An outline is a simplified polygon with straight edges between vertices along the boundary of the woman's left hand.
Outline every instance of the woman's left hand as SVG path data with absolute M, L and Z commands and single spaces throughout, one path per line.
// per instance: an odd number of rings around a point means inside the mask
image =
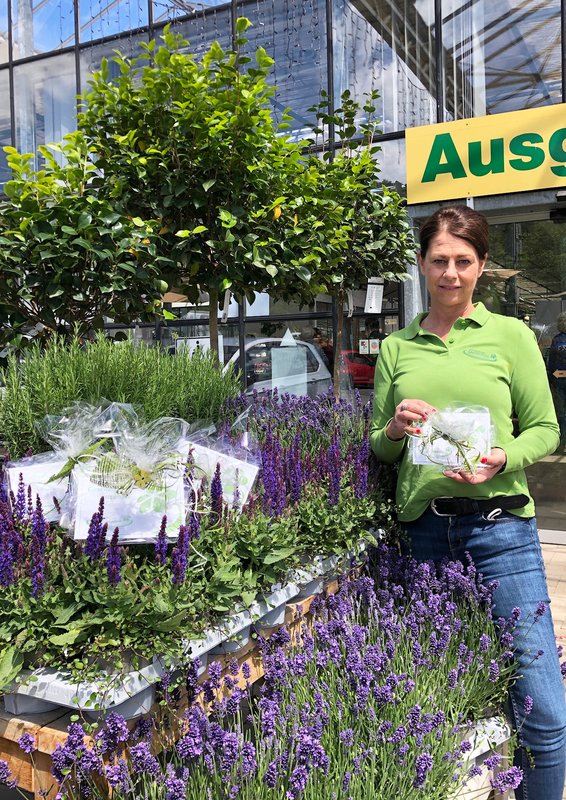
M 474 474 L 462 471 L 457 473 L 450 471 L 445 471 L 444 475 L 460 483 L 475 484 L 479 484 L 488 481 L 505 465 L 507 458 L 505 452 L 502 448 L 493 448 L 488 456 L 482 459 L 482 467 Z

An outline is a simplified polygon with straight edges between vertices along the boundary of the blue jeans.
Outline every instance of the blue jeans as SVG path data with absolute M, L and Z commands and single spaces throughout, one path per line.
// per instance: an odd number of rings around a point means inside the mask
M 513 607 L 521 607 L 523 621 L 535 612 L 539 601 L 550 603 L 535 518 L 522 519 L 506 511 L 491 521 L 480 513 L 457 517 L 438 517 L 429 508 L 418 520 L 400 523 L 409 536 L 402 546 L 404 552 L 419 560 L 440 560 L 445 557 L 465 562 L 465 551 L 469 552 L 485 583 L 497 580 L 500 584 L 494 595 L 494 618 L 510 617 Z M 566 766 L 566 703 L 550 609 L 534 625 L 526 624 L 523 631 L 530 629 L 515 657 L 523 668 L 510 693 L 510 700 L 517 728 L 523 723 L 520 733 L 520 745 L 515 754 L 515 764 L 523 769 L 525 778 L 516 792 L 517 800 L 562 800 Z M 532 713 L 524 719 L 524 699 L 528 695 L 534 700 Z M 536 768 L 531 769 L 527 747 L 533 756 Z M 532 662 L 539 650 L 545 654 Z

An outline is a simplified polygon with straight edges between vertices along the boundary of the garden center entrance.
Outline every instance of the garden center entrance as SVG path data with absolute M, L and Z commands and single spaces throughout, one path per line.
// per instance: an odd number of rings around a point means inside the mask
M 556 451 L 527 470 L 529 485 L 537 506 L 537 521 L 543 540 L 566 543 L 566 334 L 558 328 L 558 318 L 566 309 L 566 224 L 566 214 L 559 209 L 541 214 L 544 218 L 507 221 L 490 220 L 491 253 L 487 266 L 478 283 L 477 297 L 495 312 L 513 316 L 523 320 L 534 332 L 547 367 L 547 373 L 561 429 L 561 443 Z M 551 534 L 546 531 L 562 532 Z
M 566 309 L 566 223 L 566 209 L 561 209 L 558 196 L 553 193 L 527 193 L 535 200 L 530 208 L 525 208 L 519 196 L 476 198 L 475 207 L 489 218 L 491 250 L 485 269 L 477 284 L 474 301 L 482 301 L 490 311 L 520 319 L 534 331 L 545 363 L 558 417 L 561 422 L 561 443 L 555 452 L 526 470 L 530 488 L 537 507 L 537 521 L 542 541 L 566 545 L 566 365 L 557 361 L 558 346 L 562 339 L 566 345 L 566 334 L 558 338 L 558 318 Z M 417 228 L 438 206 L 430 204 L 424 213 L 420 211 L 413 218 Z M 426 292 L 421 282 L 421 307 L 427 308 Z M 419 308 L 407 309 L 406 325 Z M 566 347 L 562 347 L 562 359 L 566 359 Z M 497 204 L 503 200 L 507 201 L 507 207 Z M 540 199 L 555 201 L 540 204 Z

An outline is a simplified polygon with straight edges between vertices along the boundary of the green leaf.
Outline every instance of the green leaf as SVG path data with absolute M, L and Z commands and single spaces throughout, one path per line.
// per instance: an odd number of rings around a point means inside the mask
M 211 187 L 216 183 L 216 179 L 213 178 L 206 181 L 202 183 L 202 186 L 205 192 L 208 192 Z
M 248 19 L 244 17 L 239 17 L 236 22 L 236 33 L 244 33 L 251 24 L 251 23 Z
M 66 647 L 75 643 L 80 637 L 84 635 L 82 629 L 74 629 L 66 633 L 58 635 L 53 635 L 49 637 L 49 641 L 53 644 L 58 647 Z
M 80 601 L 70 602 L 69 606 L 63 606 L 60 611 L 57 611 L 57 616 L 53 624 L 55 626 L 61 626 L 66 624 L 80 609 L 85 607 L 84 603 Z
M 163 632 L 167 632 L 173 630 L 178 627 L 186 616 L 186 612 L 182 611 L 166 620 L 160 622 L 156 622 L 153 627 L 158 631 Z
M 295 552 L 295 548 L 291 547 L 281 548 L 271 551 L 267 556 L 263 558 L 263 564 L 272 564 L 287 558 Z
M 0 660 L 0 690 L 4 689 L 19 673 L 23 665 L 23 655 L 16 647 L 11 646 L 4 651 Z

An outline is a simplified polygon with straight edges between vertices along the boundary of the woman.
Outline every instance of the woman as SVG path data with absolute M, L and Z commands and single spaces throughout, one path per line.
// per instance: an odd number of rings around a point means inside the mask
M 419 315 L 406 329 L 393 333 L 382 344 L 375 375 L 375 402 L 370 444 L 380 461 L 400 463 L 397 497 L 400 521 L 407 532 L 407 549 L 419 560 L 461 559 L 469 552 L 486 582 L 500 581 L 495 597 L 494 617 L 510 617 L 514 607 L 521 607 L 523 619 L 535 613 L 540 602 L 549 603 L 543 563 L 534 516 L 534 506 L 523 469 L 556 449 L 558 430 L 544 364 L 533 333 L 519 320 L 491 314 L 481 303 L 472 304 L 474 287 L 485 266 L 489 247 L 488 226 L 485 216 L 463 205 L 440 209 L 424 223 L 420 233 L 419 265 L 431 298 L 430 311 Z M 546 612 L 531 628 L 516 657 L 523 668 L 511 692 L 511 703 L 517 726 L 522 725 L 515 763 L 524 770 L 524 779 L 516 794 L 518 800 L 562 800 L 566 762 L 566 706 L 550 611 Z M 433 411 L 454 403 L 488 407 L 495 430 L 493 447 L 475 474 L 412 465 L 407 436 Z M 534 699 L 533 712 L 524 719 L 524 700 L 527 695 Z M 519 436 L 513 438 L 513 411 L 519 419 Z M 533 770 L 527 747 L 537 766 Z M 541 649 L 544 655 L 532 661 Z

